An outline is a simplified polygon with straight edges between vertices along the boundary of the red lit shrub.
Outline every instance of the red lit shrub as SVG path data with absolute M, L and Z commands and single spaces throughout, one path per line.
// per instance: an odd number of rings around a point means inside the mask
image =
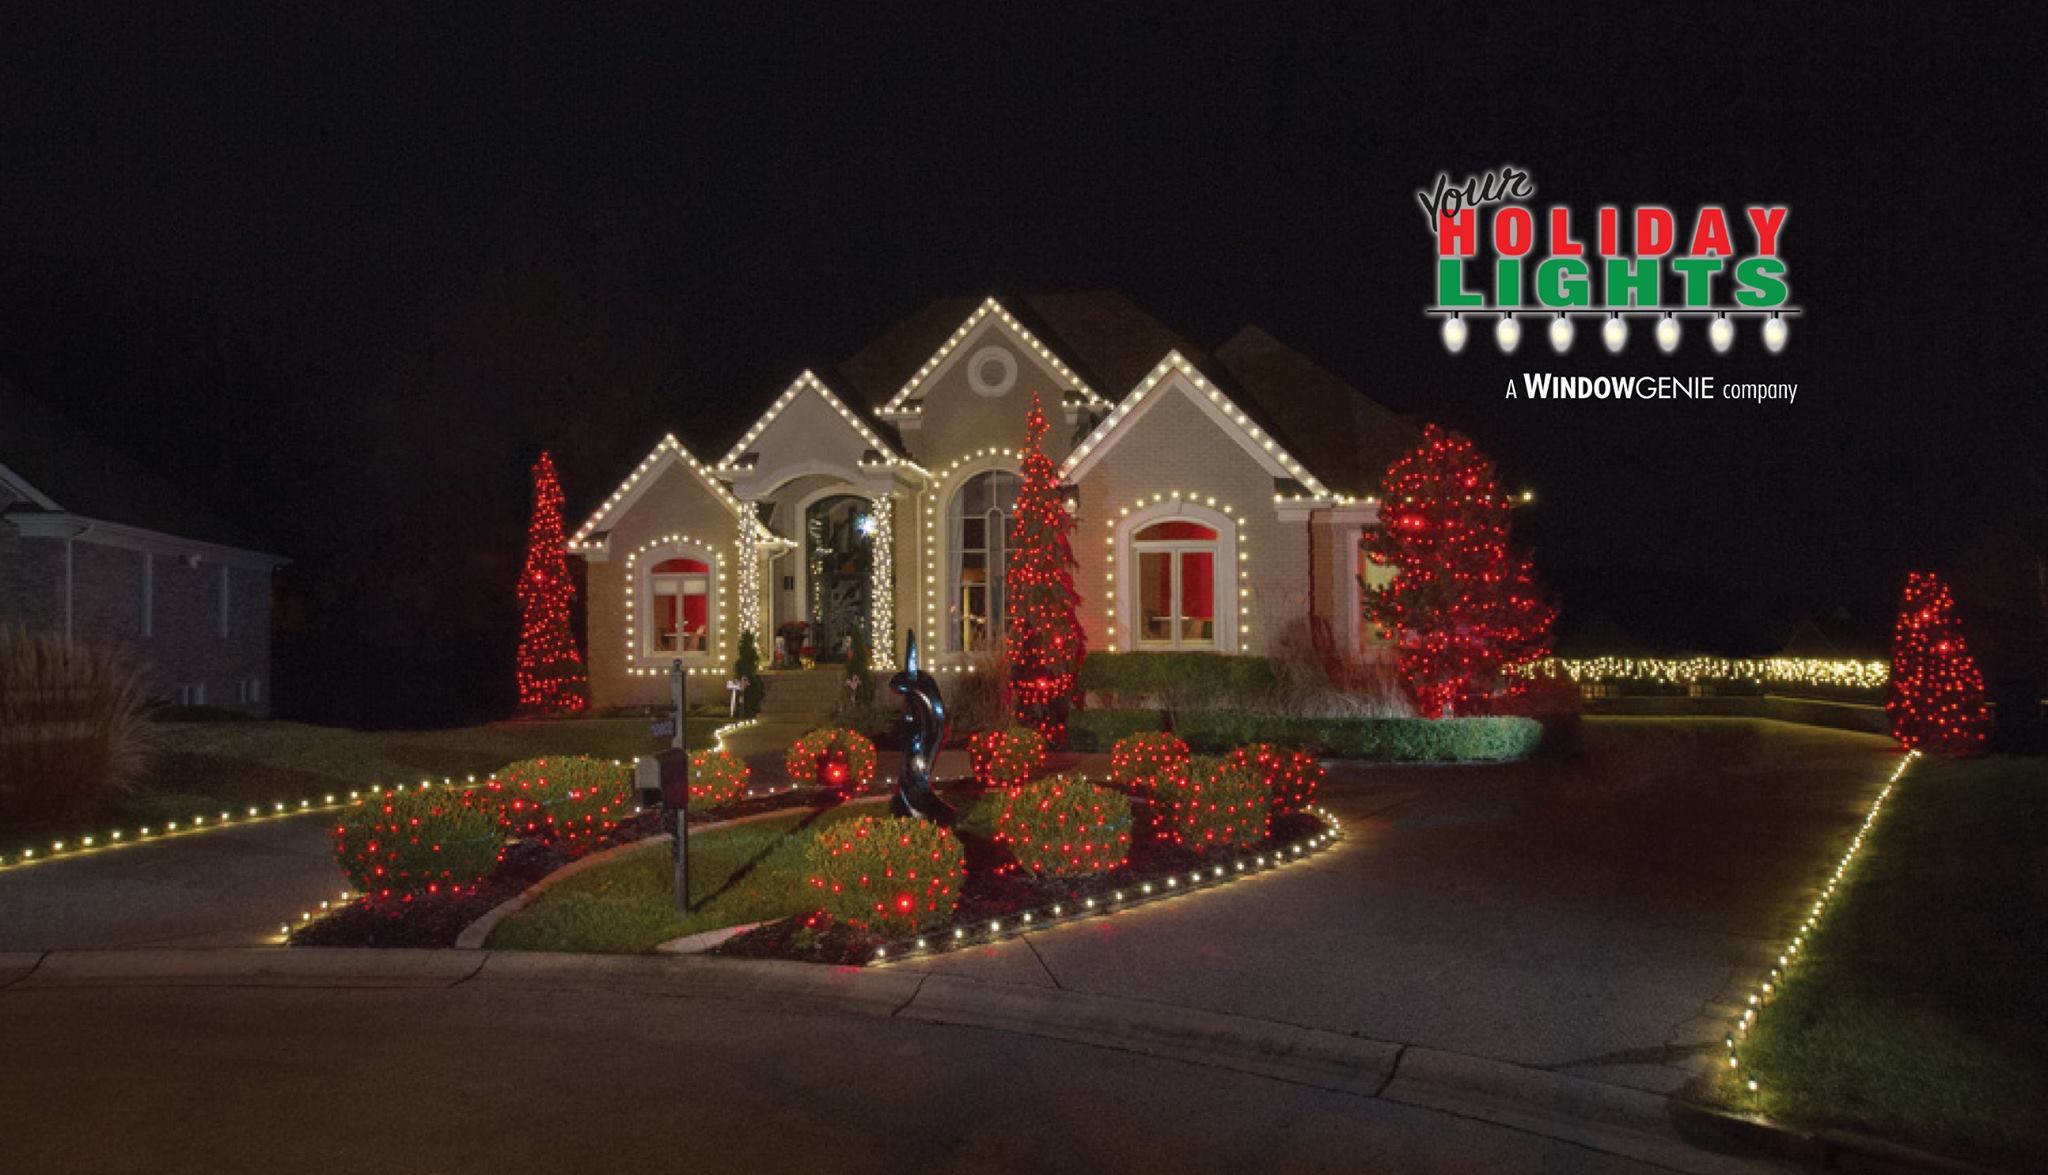
M 515 838 L 537 838 L 559 846 L 574 854 L 588 851 L 599 839 L 637 811 L 637 795 L 630 766 L 588 756 L 553 756 L 515 762 L 498 770 L 484 788 L 497 797 L 504 826 Z
M 1070 776 L 1055 776 L 1006 791 L 997 817 L 995 840 L 1007 847 L 1021 868 L 1040 875 L 1069 876 L 1103 872 L 1122 864 L 1130 852 L 1132 816 L 1130 801 L 1121 793 Z
M 494 870 L 506 843 L 497 803 L 480 789 L 460 791 L 427 787 L 419 791 L 391 792 L 370 798 L 344 812 L 335 829 L 334 852 L 338 866 L 356 890 L 374 897 L 404 896 L 471 886 Z
M 813 784 L 852 791 L 864 787 L 872 781 L 876 772 L 876 751 L 873 742 L 855 731 L 842 727 L 821 727 L 793 741 L 786 752 L 787 771 L 792 781 L 799 784 Z
M 809 882 L 818 892 L 824 912 L 858 928 L 885 935 L 904 935 L 950 918 L 965 874 L 965 856 L 960 842 L 944 829 L 924 820 L 883 816 L 858 818 L 835 823 L 818 832 L 807 851 Z
M 1027 726 L 976 733 L 969 738 L 968 749 L 972 773 L 975 779 L 986 787 L 1013 787 L 1023 783 L 1044 767 L 1046 755 L 1044 739 L 1038 731 Z
M 693 805 L 715 807 L 732 802 L 744 796 L 750 776 L 750 768 L 743 759 L 723 749 L 694 752 L 690 758 L 690 798 Z
M 1159 776 L 1154 802 L 1160 809 L 1162 830 L 1179 844 L 1198 850 L 1245 847 L 1264 841 L 1269 835 L 1270 797 L 1260 771 L 1252 763 L 1205 757 L 1193 761 L 1185 774 Z
M 1185 778 L 1190 760 L 1190 752 L 1186 743 L 1173 733 L 1155 731 L 1134 734 L 1117 741 L 1112 748 L 1111 779 L 1117 784 L 1148 792 L 1157 791 L 1161 779 Z
M 1310 806 L 1317 791 L 1327 778 L 1327 771 L 1313 754 L 1259 742 L 1233 751 L 1225 760 L 1233 766 L 1245 766 L 1257 771 L 1270 798 L 1272 813 L 1276 815 L 1301 811 Z

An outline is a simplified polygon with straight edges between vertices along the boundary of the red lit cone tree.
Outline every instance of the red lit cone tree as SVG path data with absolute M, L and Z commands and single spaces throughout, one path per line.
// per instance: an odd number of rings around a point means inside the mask
M 1422 444 L 1396 461 L 1383 478 L 1379 526 L 1363 542 L 1373 562 L 1396 569 L 1395 580 L 1366 599 L 1367 616 L 1397 645 L 1399 671 L 1424 717 L 1444 717 L 1492 711 L 1524 690 L 1526 681 L 1515 671 L 1547 655 L 1556 610 L 1545 598 L 1530 561 L 1508 547 L 1510 502 L 1499 488 L 1492 463 L 1468 439 L 1432 424 L 1426 427 Z
M 550 454 L 543 452 L 533 467 L 533 508 L 525 563 L 516 589 L 523 620 L 517 656 L 517 686 L 520 709 L 530 713 L 574 713 L 587 707 L 588 674 L 571 628 L 571 610 L 574 588 L 566 566 L 562 518 L 563 497 Z
M 1073 583 L 1074 561 L 1071 549 L 1072 516 L 1066 509 L 1056 465 L 1042 450 L 1041 442 L 1049 424 L 1036 395 L 1027 418 L 1027 442 L 1022 461 L 1022 478 L 1008 540 L 1009 560 L 1005 580 L 1008 615 L 1007 652 L 1018 721 L 1038 730 L 1049 747 L 1064 746 L 1066 721 L 1085 656 L 1085 638 L 1076 615 L 1078 596 Z
M 1934 573 L 1914 572 L 1909 575 L 1896 625 L 1886 707 L 1896 739 L 1906 748 L 1946 754 L 1967 754 L 1980 749 L 1990 729 L 1990 716 L 1983 677 L 1965 644 L 1947 584 Z

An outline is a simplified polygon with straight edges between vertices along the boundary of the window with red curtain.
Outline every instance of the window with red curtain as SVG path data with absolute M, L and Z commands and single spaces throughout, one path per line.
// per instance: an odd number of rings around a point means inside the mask
M 649 568 L 651 607 L 649 639 L 652 653 L 704 652 L 708 646 L 710 571 L 707 562 L 687 557 L 675 557 L 658 562 Z
M 1140 529 L 1132 538 L 1137 573 L 1138 643 L 1142 646 L 1185 648 L 1213 647 L 1216 642 L 1216 582 L 1219 532 L 1205 524 L 1189 520 L 1164 520 Z

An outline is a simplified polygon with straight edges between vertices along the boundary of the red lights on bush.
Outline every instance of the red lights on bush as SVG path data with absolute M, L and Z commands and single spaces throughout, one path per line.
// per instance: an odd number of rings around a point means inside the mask
M 750 768 L 743 759 L 729 751 L 720 748 L 692 753 L 690 760 L 690 796 L 692 805 L 713 808 L 735 801 L 745 795 L 750 776 Z
M 1272 814 L 1278 815 L 1306 810 L 1312 805 L 1316 793 L 1327 778 L 1327 771 L 1315 756 L 1306 752 L 1262 743 L 1239 748 L 1226 758 L 1234 766 L 1248 767 L 1257 771 L 1270 797 Z
M 1386 472 L 1379 506 L 1381 527 L 1369 532 L 1363 543 L 1372 562 L 1398 570 L 1393 582 L 1369 594 L 1367 614 L 1397 644 L 1399 669 L 1423 717 L 1433 718 L 1492 712 L 1525 689 L 1524 668 L 1547 655 L 1555 608 L 1545 599 L 1530 560 L 1508 548 L 1510 501 L 1499 491 L 1492 463 L 1465 438 L 1432 425 L 1426 427 L 1423 444 L 1396 461 Z
M 1107 871 L 1125 863 L 1131 844 L 1132 815 L 1130 802 L 1123 794 L 1073 777 L 1056 776 L 1005 791 L 996 824 L 995 840 L 1007 848 L 1019 866 L 1038 875 L 1075 876 Z
M 973 777 L 984 787 L 1013 787 L 1023 784 L 1044 767 L 1046 760 L 1045 741 L 1037 731 L 1029 727 L 1014 728 L 979 732 L 969 737 L 968 752 Z
M 1909 575 L 1896 625 L 1886 707 L 1896 739 L 1907 749 L 1954 755 L 1971 753 L 1981 748 L 1992 722 L 1982 675 L 1966 647 L 1949 588 L 1938 575 L 1916 571 Z
M 1146 732 L 1128 736 L 1114 743 L 1111 754 L 1111 780 L 1116 784 L 1144 792 L 1155 792 L 1160 778 L 1185 778 L 1191 758 L 1189 746 L 1177 736 L 1166 732 Z
M 787 750 L 785 761 L 792 783 L 817 785 L 848 790 L 860 790 L 873 781 L 877 767 L 876 751 L 872 742 L 862 734 L 844 727 L 825 727 L 808 733 L 793 741 Z
M 1234 757 L 1207 757 L 1195 759 L 1183 773 L 1155 776 L 1154 802 L 1161 812 L 1161 829 L 1177 843 L 1197 850 L 1249 847 L 1264 841 L 1270 836 L 1271 798 L 1260 770 L 1249 761 L 1236 761 Z
M 506 835 L 495 803 L 478 803 L 473 791 L 425 790 L 414 792 L 390 792 L 345 811 L 334 830 L 334 853 L 338 866 L 357 891 L 374 898 L 399 897 L 408 900 L 414 895 L 473 885 L 493 871 L 503 854 Z
M 630 767 L 587 756 L 562 756 L 531 759 L 507 765 L 470 795 L 494 797 L 506 830 L 515 837 L 539 838 L 580 856 L 637 810 L 637 799 Z
M 823 912 L 856 928 L 884 935 L 908 934 L 951 917 L 965 874 L 965 853 L 959 841 L 938 825 L 917 819 L 882 816 L 858 818 L 835 823 L 818 832 L 806 850 L 810 885 L 818 892 Z

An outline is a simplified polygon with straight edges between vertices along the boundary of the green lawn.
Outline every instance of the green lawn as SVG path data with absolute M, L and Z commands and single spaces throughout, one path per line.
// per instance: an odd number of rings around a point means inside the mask
M 1756 1095 L 1725 1078 L 1718 1092 L 1725 1103 L 1799 1125 L 1849 1128 L 1959 1157 L 2033 1167 L 2048 1155 L 2048 916 L 2048 759 L 1999 758 L 1968 761 L 1922 760 L 1903 779 L 1801 962 L 1745 1047 L 1743 1074 L 1761 1081 Z
M 115 827 L 124 823 L 181 817 L 199 811 L 296 800 L 351 788 L 485 774 L 512 761 L 544 754 L 586 754 L 625 759 L 661 749 L 667 741 L 650 737 L 646 718 L 609 718 L 497 723 L 437 731 L 365 732 L 277 721 L 160 723 L 156 750 L 142 776 L 128 787 L 105 795 L 95 826 Z M 691 746 L 704 746 L 722 719 L 691 718 L 688 733 Z
M 628 953 L 646 952 L 670 938 L 734 925 L 775 919 L 817 908 L 804 877 L 804 848 L 817 830 L 841 820 L 886 812 L 880 803 L 793 812 L 767 819 L 705 830 L 690 837 L 693 909 L 687 918 L 678 918 L 672 906 L 672 860 L 667 844 L 653 845 L 568 879 L 495 928 L 486 945 L 492 949 Z M 993 805 L 971 804 L 962 808 L 960 826 L 983 830 Z

